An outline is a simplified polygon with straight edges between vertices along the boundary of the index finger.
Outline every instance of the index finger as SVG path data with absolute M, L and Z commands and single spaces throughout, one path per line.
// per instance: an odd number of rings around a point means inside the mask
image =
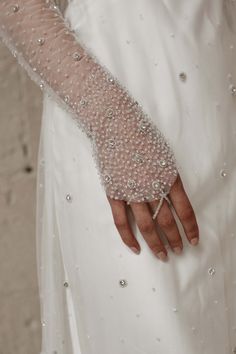
M 199 241 L 199 230 L 195 214 L 192 206 L 188 197 L 186 193 L 181 179 L 179 175 L 176 180 L 170 191 L 169 195 L 171 202 L 182 225 L 186 234 L 187 238 L 192 245 L 197 245 Z

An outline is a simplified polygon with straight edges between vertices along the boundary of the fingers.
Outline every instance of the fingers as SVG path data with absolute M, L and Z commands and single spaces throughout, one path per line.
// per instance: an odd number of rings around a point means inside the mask
M 145 203 L 130 203 L 130 206 L 135 217 L 137 225 L 139 229 L 145 240 L 154 254 L 160 259 L 164 261 L 167 260 L 167 251 L 162 241 L 157 233 L 156 229 L 155 224 L 151 216 L 150 211 L 147 204 Z
M 174 217 L 172 213 L 166 200 L 164 200 L 162 204 L 162 206 L 157 216 L 156 221 L 161 228 L 164 232 L 169 243 L 172 249 L 175 253 L 179 254 L 182 252 L 183 246 L 182 240 L 179 231 Z M 157 201 L 152 201 L 148 203 L 151 207 L 152 212 L 154 212 L 159 202 Z
M 180 176 L 178 176 L 176 181 L 170 190 L 169 197 L 176 212 L 182 224 L 188 240 L 192 245 L 196 245 L 199 241 L 199 230 L 195 214 L 187 195 L 184 189 Z
M 140 247 L 133 233 L 129 223 L 128 221 L 126 205 L 124 201 L 120 200 L 111 199 L 111 198 L 107 196 L 108 200 L 110 204 L 113 216 L 114 222 L 115 225 L 123 241 L 131 250 L 137 254 L 140 253 Z

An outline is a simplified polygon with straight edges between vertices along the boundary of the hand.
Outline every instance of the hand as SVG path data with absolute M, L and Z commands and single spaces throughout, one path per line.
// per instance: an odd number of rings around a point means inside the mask
M 156 225 L 158 224 L 159 226 L 165 234 L 171 248 L 175 253 L 180 254 L 183 248 L 183 243 L 173 214 L 168 202 L 164 200 L 157 216 L 153 221 L 152 216 L 158 204 L 158 201 L 152 201 L 147 203 L 143 202 L 137 203 L 130 203 L 130 207 L 135 218 L 137 225 L 145 240 L 154 254 L 160 259 L 164 261 L 168 260 L 167 251 L 157 231 Z M 179 174 L 170 191 L 168 196 L 183 227 L 188 241 L 193 245 L 197 245 L 199 241 L 199 231 L 194 211 L 191 205 L 182 183 Z M 128 206 L 125 201 L 112 199 L 108 196 L 107 196 L 112 212 L 115 225 L 124 243 L 136 253 L 140 253 L 140 247 L 133 233 L 131 226 L 128 221 L 127 210 Z

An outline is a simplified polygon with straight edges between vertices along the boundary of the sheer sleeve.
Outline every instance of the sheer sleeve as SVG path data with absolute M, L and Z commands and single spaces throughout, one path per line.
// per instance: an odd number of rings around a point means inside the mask
M 125 200 L 129 203 L 165 199 L 178 175 L 175 158 L 170 146 L 163 135 L 143 110 L 141 106 L 107 69 L 94 56 L 87 48 L 79 42 L 78 36 L 69 26 L 58 9 L 50 1 L 40 0 L 20 0 L 16 2 L 11 0 L 0 0 L 0 37 L 30 76 L 40 87 L 51 95 L 61 107 L 68 111 L 75 120 L 78 126 L 88 136 L 93 146 L 93 155 L 101 182 L 107 195 L 115 199 Z

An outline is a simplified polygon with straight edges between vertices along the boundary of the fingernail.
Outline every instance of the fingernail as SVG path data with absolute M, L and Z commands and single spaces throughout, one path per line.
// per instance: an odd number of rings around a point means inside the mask
M 177 247 L 173 248 L 173 249 L 176 254 L 180 254 L 182 251 L 183 250 L 179 247 Z
M 168 259 L 167 255 L 163 252 L 159 252 L 157 255 L 160 260 L 165 261 Z
M 132 251 L 136 254 L 139 254 L 140 253 L 140 249 L 138 249 L 135 247 L 130 247 Z
M 190 241 L 192 245 L 197 245 L 198 243 L 198 238 L 192 238 L 194 239 L 190 239 L 192 240 Z

